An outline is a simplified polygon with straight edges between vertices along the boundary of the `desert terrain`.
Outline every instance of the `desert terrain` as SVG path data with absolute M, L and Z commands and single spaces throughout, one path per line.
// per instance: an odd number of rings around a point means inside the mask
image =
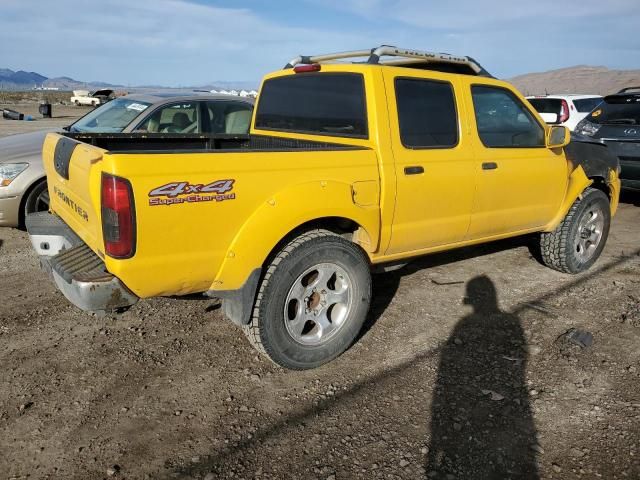
M 0 92 L 0 137 L 14 134 L 51 129 L 59 129 L 72 123 L 78 118 L 91 111 L 91 107 L 70 105 L 69 99 L 72 93 L 68 92 Z M 2 117 L 1 113 L 2 109 L 11 109 L 33 117 L 32 121 L 9 120 Z M 43 118 L 38 109 L 41 101 L 49 101 L 52 105 L 52 118 Z

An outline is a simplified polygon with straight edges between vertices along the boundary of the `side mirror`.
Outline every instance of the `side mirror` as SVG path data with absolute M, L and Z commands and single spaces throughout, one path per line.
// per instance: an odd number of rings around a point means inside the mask
M 567 127 L 561 126 L 552 126 L 547 130 L 546 143 L 547 148 L 561 148 L 565 146 L 569 143 L 570 139 L 570 133 Z

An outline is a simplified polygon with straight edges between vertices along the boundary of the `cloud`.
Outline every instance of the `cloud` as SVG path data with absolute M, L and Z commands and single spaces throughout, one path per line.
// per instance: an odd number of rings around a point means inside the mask
M 395 36 L 391 41 L 402 47 L 439 51 L 473 56 L 491 72 L 502 77 L 508 77 L 516 74 L 582 64 L 599 65 L 622 69 L 637 68 L 640 64 L 640 37 L 637 33 L 640 22 L 640 2 L 636 0 L 568 0 L 561 2 L 557 0 L 539 0 L 535 3 L 510 0 L 452 0 L 445 2 L 428 0 L 306 0 L 309 2 L 358 16 L 362 22 L 373 24 L 378 29 L 384 29 L 395 24 L 403 26 L 394 28 Z
M 494 28 L 502 26 L 511 21 L 529 20 L 529 21 L 546 19 L 550 22 L 557 20 L 571 18 L 595 17 L 603 15 L 640 15 L 640 2 L 636 0 L 569 0 L 562 2 L 555 0 L 538 0 L 534 3 L 521 1 L 507 0 L 458 0 L 445 2 L 414 0 L 318 0 L 337 9 L 346 10 L 369 19 L 380 18 L 393 19 L 415 27 L 454 31 L 469 30 L 490 26 Z
M 297 0 L 295 10 L 287 0 L 249 1 L 250 7 L 225 7 L 184 0 L 102 0 L 98 2 L 79 2 L 75 0 L 0 0 L 0 67 L 33 70 L 48 76 L 68 75 L 81 80 L 98 80 L 126 84 L 198 85 L 217 80 L 251 80 L 257 83 L 263 74 L 279 68 L 295 55 L 368 48 L 385 43 L 405 47 L 473 56 L 491 72 L 501 77 L 579 64 L 602 65 L 617 68 L 637 68 L 640 63 L 640 37 L 636 34 L 640 19 L 640 2 L 636 0 L 569 0 L 560 3 L 556 0 L 540 0 L 534 4 L 509 0 L 451 0 L 444 2 L 427 0 Z
M 8 67 L 37 69 L 48 76 L 68 75 L 87 80 L 97 79 L 135 84 L 176 84 L 191 85 L 216 80 L 259 79 L 264 72 L 281 67 L 304 46 L 316 51 L 358 42 L 359 37 L 341 32 L 328 32 L 306 27 L 279 24 L 266 20 L 247 8 L 224 8 L 193 3 L 181 0 L 130 1 L 120 0 L 102 0 L 88 5 L 72 0 L 58 0 L 51 2 L 32 0 L 14 1 L 0 0 L 0 43 L 5 51 L 1 57 Z

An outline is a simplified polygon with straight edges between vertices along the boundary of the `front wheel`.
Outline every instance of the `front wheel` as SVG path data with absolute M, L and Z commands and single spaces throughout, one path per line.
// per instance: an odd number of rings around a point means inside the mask
M 610 227 L 611 216 L 609 199 L 603 192 L 594 188 L 588 188 L 580 199 L 576 200 L 563 220 L 553 232 L 540 234 L 540 253 L 544 264 L 556 270 L 567 273 L 575 274 L 586 270 L 593 265 L 600 255 L 606 243 Z
M 27 196 L 24 202 L 24 216 L 33 213 L 45 211 L 49 211 L 49 206 L 50 200 L 46 181 L 42 181 L 32 189 Z
M 336 234 L 325 230 L 312 230 L 294 239 L 282 249 L 269 265 L 260 285 L 250 323 L 243 329 L 254 347 L 281 367 L 299 370 L 315 368 L 337 357 L 351 345 L 360 331 L 367 315 L 371 294 L 371 278 L 368 258 L 358 246 Z

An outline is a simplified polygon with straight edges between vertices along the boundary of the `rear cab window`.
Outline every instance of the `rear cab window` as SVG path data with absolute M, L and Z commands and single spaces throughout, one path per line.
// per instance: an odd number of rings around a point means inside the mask
M 591 112 L 587 118 L 588 121 L 599 124 L 622 125 L 640 125 L 640 95 L 626 95 L 611 95 L 604 98 L 601 104 L 598 105 L 596 109 Z
M 364 139 L 368 138 L 368 130 L 364 79 L 362 74 L 356 73 L 319 73 L 302 73 L 273 78 L 265 81 L 260 93 L 254 125 L 256 129 L 338 137 L 359 138 Z
M 538 113 L 560 114 L 562 107 L 562 100 L 557 98 L 533 98 L 528 100 Z
M 574 98 L 573 102 L 578 112 L 583 113 L 588 113 L 595 109 L 599 105 L 603 102 L 603 98 L 599 97 L 595 97 L 597 98 L 575 99 Z

